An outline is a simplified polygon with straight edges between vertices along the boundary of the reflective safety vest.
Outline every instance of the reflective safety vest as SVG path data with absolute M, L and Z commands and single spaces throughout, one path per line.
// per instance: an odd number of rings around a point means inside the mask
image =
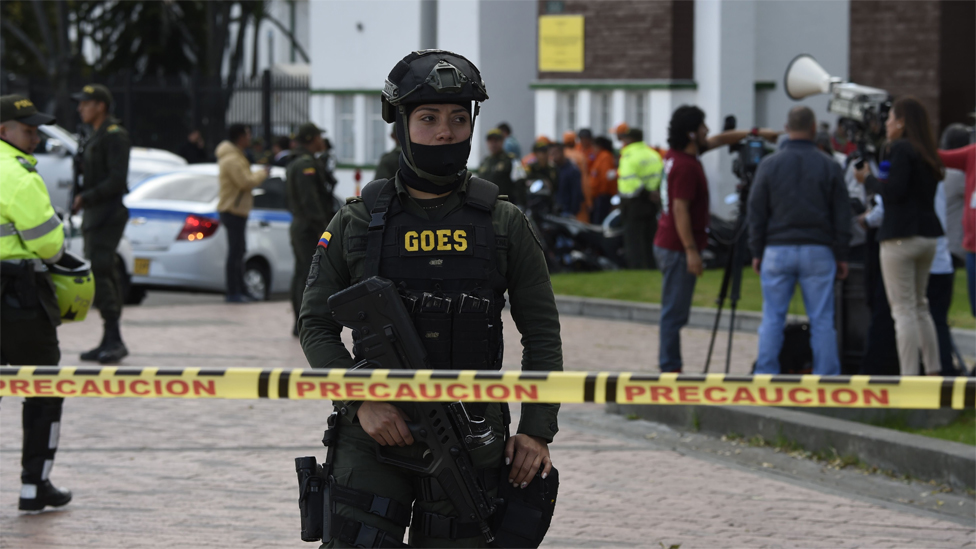
M 0 260 L 32 259 L 39 258 L 49 263 L 57 261 L 63 253 L 65 236 L 62 224 L 52 206 L 47 188 L 35 168 L 37 161 L 34 157 L 21 151 L 5 141 L 0 141 Z
M 635 142 L 624 147 L 621 151 L 617 173 L 618 194 L 623 198 L 631 198 L 637 196 L 644 189 L 655 192 L 660 186 L 663 167 L 661 156 L 643 142 Z

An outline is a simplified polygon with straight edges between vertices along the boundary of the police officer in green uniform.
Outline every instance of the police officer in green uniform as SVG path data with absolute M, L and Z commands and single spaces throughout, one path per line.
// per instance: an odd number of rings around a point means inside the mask
M 522 367 L 527 370 L 556 371 L 563 369 L 558 316 L 543 252 L 524 215 L 511 203 L 497 199 L 498 187 L 466 172 L 474 124 L 481 102 L 488 98 L 479 70 L 463 56 L 440 50 L 425 50 L 408 55 L 391 70 L 382 98 L 385 121 L 393 122 L 403 150 L 395 179 L 374 181 L 337 213 L 321 238 L 309 273 L 301 311 L 301 343 L 313 368 L 350 368 L 355 362 L 340 340 L 341 326 L 333 320 L 327 301 L 331 295 L 373 274 L 390 279 L 409 295 L 434 294 L 452 299 L 455 309 L 434 314 L 417 313 L 415 321 L 433 368 L 494 370 L 503 366 L 501 315 L 507 290 L 515 323 L 523 338 Z M 476 524 L 455 515 L 453 506 L 431 478 L 423 478 L 376 459 L 377 444 L 397 456 L 422 460 L 423 444 L 416 445 L 404 421 L 417 411 L 410 403 L 364 402 L 335 402 L 339 415 L 338 440 L 334 449 L 333 473 L 337 483 L 370 497 L 389 498 L 402 509 L 413 509 L 409 540 L 411 547 L 478 547 L 486 544 Z M 558 404 L 523 404 L 517 434 L 503 443 L 502 438 L 471 453 L 473 463 L 484 471 L 500 466 L 503 459 L 513 464 L 509 482 L 524 489 L 541 469 L 547 476 L 551 467 L 548 446 L 557 431 Z M 375 514 L 356 506 L 336 502 L 329 547 L 367 546 L 399 548 L 407 523 L 388 513 Z M 501 407 L 494 403 L 477 406 L 498 434 L 503 427 Z M 469 298 L 489 301 L 488 313 L 466 317 L 462 303 Z M 449 235 L 450 245 L 432 239 L 436 234 Z
M 533 152 L 536 160 L 527 166 L 527 178 L 530 182 L 538 180 L 543 181 L 549 190 L 552 196 L 556 195 L 556 186 L 558 178 L 556 168 L 550 164 L 548 152 L 549 142 L 540 139 L 533 144 Z
M 53 208 L 45 185 L 35 168 L 37 160 L 31 154 L 39 142 L 37 125 L 55 123 L 54 117 L 37 111 L 30 99 L 17 95 L 0 96 L 0 261 L 0 364 L 56 366 L 61 360 L 56 328 L 60 323 L 59 308 L 54 286 L 46 265 L 55 263 L 63 256 L 65 235 L 61 222 Z M 19 505 L 20 510 L 40 510 L 47 506 L 63 506 L 71 500 L 71 492 L 52 486 L 49 476 L 57 447 L 63 398 L 26 398 L 23 407 L 22 487 Z
M 526 199 L 526 191 L 524 183 L 524 171 L 521 167 L 520 161 L 512 154 L 504 151 L 503 146 L 505 137 L 501 130 L 494 128 L 487 133 L 486 140 L 489 153 L 482 162 L 478 169 L 478 176 L 497 185 L 500 195 L 508 196 L 510 202 L 524 207 Z
M 103 364 L 118 363 L 129 353 L 122 340 L 119 325 L 123 301 L 121 274 L 122 267 L 116 252 L 129 217 L 128 210 L 123 203 L 123 197 L 128 191 L 127 182 L 130 148 L 129 134 L 109 112 L 112 104 L 112 97 L 108 89 L 100 84 L 85 85 L 81 92 L 71 95 L 78 102 L 78 111 L 83 122 L 91 126 L 94 132 L 86 144 L 82 158 L 83 187 L 76 191 L 72 211 L 84 210 L 82 226 L 85 256 L 91 261 L 96 286 L 95 305 L 100 311 L 104 326 L 103 338 L 97 347 L 80 355 L 81 360 L 99 362 Z
M 289 210 L 292 214 L 292 222 L 290 228 L 290 238 L 295 260 L 295 264 L 291 290 L 295 322 L 292 333 L 297 337 L 299 333 L 298 316 L 300 311 L 306 279 L 319 236 L 328 225 L 334 213 L 332 202 L 331 186 L 327 178 L 327 172 L 315 155 L 324 151 L 325 146 L 321 131 L 313 122 L 300 126 L 295 138 L 297 147 L 291 151 L 293 159 L 287 168 L 286 189 Z
M 399 160 L 401 151 L 401 147 L 395 132 L 391 132 L 391 138 L 395 140 L 396 145 L 394 149 L 383 154 L 379 160 L 375 174 L 375 179 L 393 179 L 399 167 Z

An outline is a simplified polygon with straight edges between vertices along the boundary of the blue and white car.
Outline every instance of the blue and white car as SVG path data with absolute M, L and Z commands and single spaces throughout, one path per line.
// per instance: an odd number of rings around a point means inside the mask
M 219 189 L 217 164 L 194 164 L 178 170 L 150 177 L 134 188 L 123 200 L 131 215 L 124 234 L 133 254 L 129 301 L 136 301 L 148 289 L 189 290 L 221 293 L 226 291 L 225 265 L 228 243 L 217 209 Z M 265 182 L 253 191 L 254 207 L 250 213 L 246 230 L 245 289 L 253 299 L 268 299 L 272 293 L 288 292 L 295 266 L 288 232 L 292 217 L 287 208 L 283 168 L 275 167 Z M 254 170 L 264 169 L 255 165 Z

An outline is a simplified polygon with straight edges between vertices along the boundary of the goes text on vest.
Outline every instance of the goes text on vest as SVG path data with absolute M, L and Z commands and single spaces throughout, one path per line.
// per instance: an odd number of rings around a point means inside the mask
M 400 232 L 401 256 L 444 254 L 462 254 L 467 255 L 471 253 L 468 239 L 472 231 L 472 227 L 449 227 L 432 229 L 428 228 L 415 228 L 405 227 Z

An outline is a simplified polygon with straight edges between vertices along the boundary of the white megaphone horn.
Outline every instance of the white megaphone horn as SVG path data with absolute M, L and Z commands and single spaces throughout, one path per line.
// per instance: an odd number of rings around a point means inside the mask
M 814 58 L 807 54 L 801 54 L 794 58 L 788 65 L 784 78 L 784 87 L 788 96 L 796 101 L 811 95 L 828 93 L 833 85 L 842 82 L 842 78 L 830 76 Z

